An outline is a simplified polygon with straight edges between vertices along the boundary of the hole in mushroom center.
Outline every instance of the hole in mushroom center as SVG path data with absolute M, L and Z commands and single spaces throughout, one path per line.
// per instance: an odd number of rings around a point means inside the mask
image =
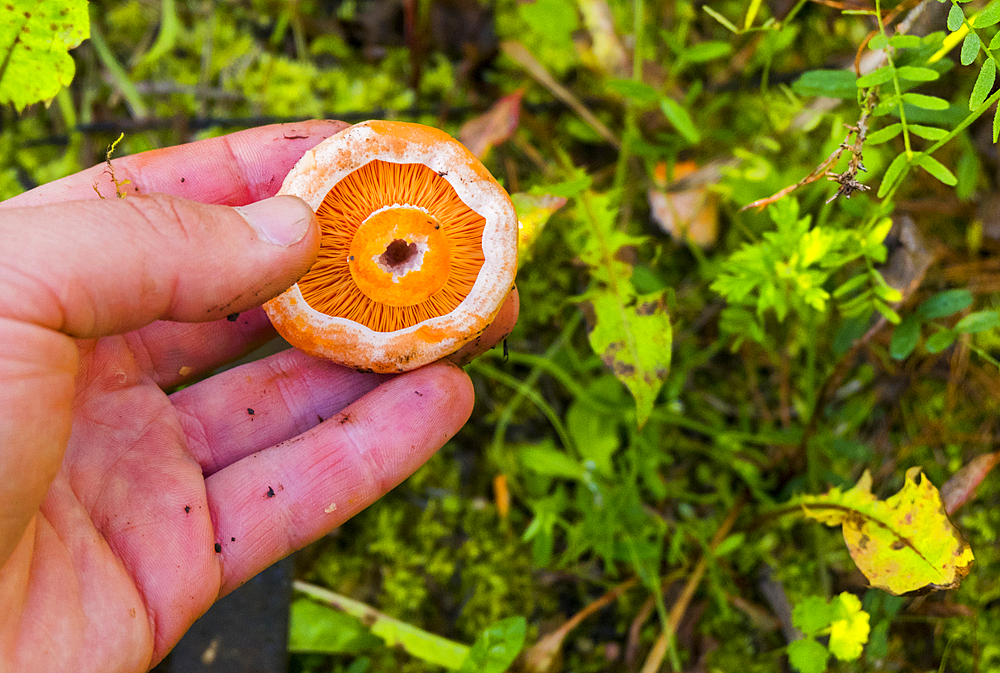
M 378 267 L 387 273 L 393 274 L 393 281 L 397 282 L 409 272 L 419 270 L 422 265 L 424 256 L 428 248 L 427 242 L 408 241 L 404 239 L 394 239 L 386 248 L 384 253 L 372 260 Z

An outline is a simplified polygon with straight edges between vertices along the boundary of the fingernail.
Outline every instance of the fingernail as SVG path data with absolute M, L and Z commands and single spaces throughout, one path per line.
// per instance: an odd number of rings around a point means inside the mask
M 244 206 L 234 208 L 255 231 L 260 239 L 266 242 L 286 247 L 292 246 L 301 241 L 309 230 L 314 214 L 306 203 L 295 196 L 277 196 Z

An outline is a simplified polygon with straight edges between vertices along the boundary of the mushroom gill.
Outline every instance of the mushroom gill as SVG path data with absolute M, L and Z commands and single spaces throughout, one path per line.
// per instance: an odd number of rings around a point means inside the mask
M 326 195 L 316 211 L 321 231 L 320 254 L 312 269 L 298 282 L 304 301 L 320 313 L 351 320 L 378 332 L 393 332 L 451 312 L 468 296 L 484 263 L 482 241 L 485 219 L 462 202 L 449 182 L 427 166 L 373 160 L 345 176 Z

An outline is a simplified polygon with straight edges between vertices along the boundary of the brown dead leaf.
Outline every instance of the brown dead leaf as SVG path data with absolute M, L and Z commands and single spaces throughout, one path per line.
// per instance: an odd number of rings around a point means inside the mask
M 718 203 L 716 194 L 709 189 L 707 185 L 697 185 L 689 188 L 674 191 L 653 187 L 649 189 L 647 194 L 652 217 L 662 230 L 676 239 L 705 248 L 711 247 L 718 241 Z M 682 162 L 675 167 L 675 180 L 681 180 L 697 171 L 697 166 L 692 162 Z
M 942 487 L 940 491 L 946 512 L 950 515 L 957 510 L 966 502 L 974 497 L 978 486 L 1000 460 L 1000 451 L 978 456 L 957 471 Z
M 580 0 L 578 4 L 587 30 L 591 38 L 590 48 L 582 55 L 585 62 L 590 61 L 606 74 L 619 78 L 625 78 L 629 72 L 629 61 L 628 56 L 616 32 L 612 13 L 606 0 Z
M 492 147 L 508 140 L 517 128 L 519 123 L 521 101 L 524 94 L 524 88 L 518 90 L 500 99 L 485 113 L 474 118 L 463 124 L 459 132 L 459 139 L 478 159 L 483 159 Z

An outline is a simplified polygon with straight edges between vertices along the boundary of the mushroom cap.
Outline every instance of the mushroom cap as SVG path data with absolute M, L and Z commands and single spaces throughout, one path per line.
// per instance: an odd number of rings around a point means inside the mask
M 263 306 L 279 333 L 294 346 L 310 354 L 360 370 L 388 373 L 412 370 L 451 354 L 483 332 L 493 321 L 513 285 L 517 266 L 518 222 L 509 195 L 470 151 L 443 131 L 417 124 L 386 121 L 367 121 L 345 129 L 310 149 L 287 175 L 278 194 L 299 196 L 317 212 L 335 186 L 352 173 L 376 160 L 392 164 L 413 164 L 426 166 L 447 182 L 464 205 L 484 219 L 482 238 L 483 263 L 468 294 L 451 311 L 393 331 L 378 331 L 348 318 L 330 315 L 313 308 L 306 300 L 298 283 Z M 351 275 L 360 280 L 363 274 L 355 272 L 355 258 L 351 257 Z M 352 250 L 371 249 L 370 241 L 352 246 Z M 356 230 L 360 233 L 380 227 L 363 225 Z M 376 209 L 365 222 L 380 216 Z M 394 251 L 386 247 L 382 260 Z M 390 207 L 410 208 L 407 204 L 395 204 Z

